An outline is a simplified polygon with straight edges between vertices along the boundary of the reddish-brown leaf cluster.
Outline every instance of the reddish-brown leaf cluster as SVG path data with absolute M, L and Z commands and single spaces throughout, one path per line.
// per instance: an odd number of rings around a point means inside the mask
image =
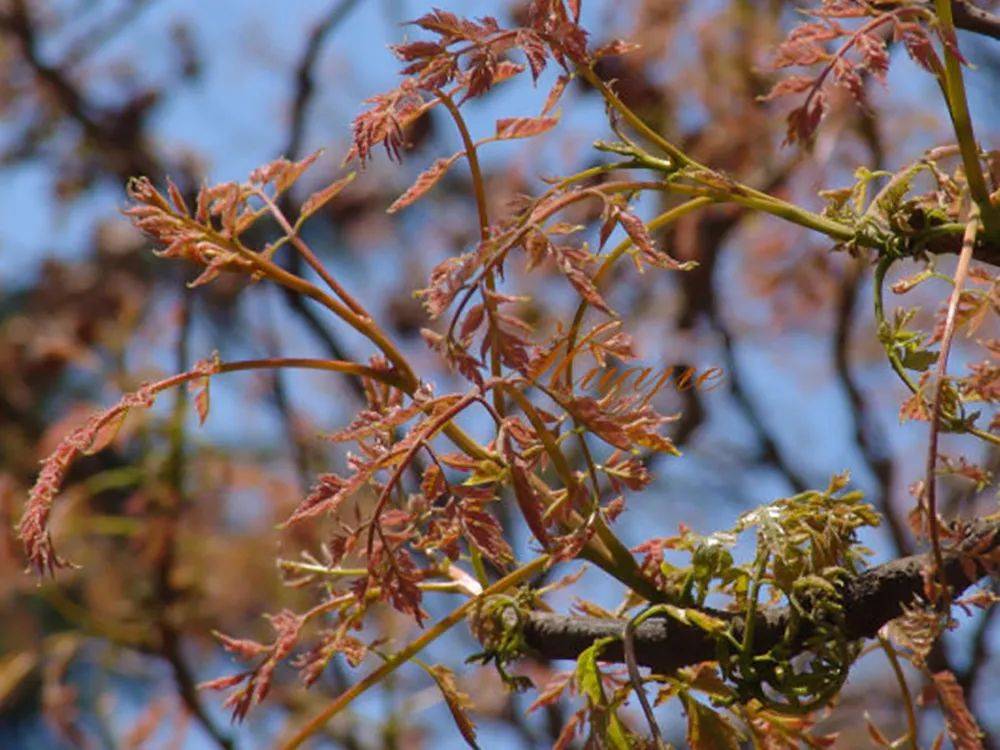
M 535 81 L 552 59 L 568 71 L 588 60 L 586 33 L 578 24 L 578 12 L 569 8 L 564 0 L 531 0 L 524 27 L 504 28 L 490 15 L 473 21 L 445 10 L 435 10 L 416 19 L 411 24 L 432 34 L 434 40 L 420 40 L 394 45 L 393 52 L 405 64 L 401 72 L 404 78 L 396 88 L 367 100 L 370 107 L 355 119 L 353 125 L 353 146 L 347 159 L 368 160 L 375 146 L 382 143 L 390 159 L 399 161 L 405 146 L 405 128 L 418 117 L 441 102 L 445 96 L 463 102 L 483 95 L 497 84 L 525 70 L 525 66 L 509 60 L 511 53 L 521 51 Z M 539 134 L 555 124 L 554 118 L 516 118 L 498 123 L 497 138 L 519 138 Z M 448 164 L 440 163 L 418 179 L 418 193 L 424 192 L 447 168 Z M 561 80 L 553 94 L 556 99 L 566 84 Z M 419 196 L 412 196 L 396 208 L 400 208 Z M 545 111 L 550 111 L 555 101 L 550 101 Z
M 902 43 L 911 57 L 928 71 L 937 74 L 943 69 L 932 42 L 932 33 L 951 48 L 955 48 L 954 40 L 946 40 L 927 8 L 906 5 L 885 9 L 863 0 L 823 0 L 820 6 L 809 11 L 817 20 L 802 23 L 793 29 L 777 50 L 772 65 L 776 68 L 821 66 L 815 75 L 795 75 L 779 80 L 763 100 L 804 93 L 805 99 L 788 114 L 785 143 L 807 142 L 812 139 L 828 107 L 828 82 L 849 92 L 854 99 L 863 104 L 866 74 L 884 84 L 889 62 L 886 39 Z M 840 24 L 836 18 L 867 19 L 850 29 Z
M 150 408 L 161 391 L 186 382 L 204 383 L 212 375 L 218 372 L 220 364 L 217 358 L 199 362 L 190 371 L 153 383 L 145 383 L 136 390 L 123 396 L 117 404 L 91 417 L 82 425 L 63 438 L 55 450 L 44 460 L 35 483 L 32 487 L 18 527 L 18 534 L 24 545 L 29 562 L 38 572 L 52 574 L 58 569 L 69 564 L 55 553 L 48 526 L 51 509 L 56 497 L 61 490 L 73 463 L 82 456 L 98 452 L 112 441 L 123 421 L 132 410 Z M 200 420 L 207 414 L 207 399 L 196 399 Z
M 323 631 L 317 644 L 310 649 L 298 655 L 293 662 L 294 666 L 300 670 L 301 679 L 306 687 L 313 685 L 328 667 L 330 660 L 341 653 L 351 667 L 358 667 L 368 654 L 368 647 L 359 639 L 346 632 L 350 629 L 351 621 L 347 619 L 335 629 Z
M 983 750 L 983 733 L 968 708 L 963 691 L 953 674 L 947 671 L 933 673 L 933 682 L 944 714 L 948 736 L 952 741 L 956 750 Z
M 253 669 L 234 675 L 202 683 L 199 687 L 203 689 L 222 690 L 244 683 L 238 690 L 234 690 L 226 699 L 224 705 L 232 710 L 234 722 L 243 720 L 253 705 L 261 703 L 270 690 L 275 669 L 291 652 L 297 643 L 303 623 L 303 618 L 288 610 L 284 610 L 275 615 L 269 615 L 268 619 L 275 632 L 275 639 L 267 645 L 244 639 L 234 639 L 219 633 L 215 633 L 223 647 L 242 661 L 249 661 L 260 656 L 264 657 Z
M 241 241 L 241 236 L 263 216 L 273 210 L 273 202 L 292 187 L 321 154 L 317 152 L 297 162 L 279 159 L 253 171 L 246 183 L 229 182 L 201 188 L 197 194 L 195 212 L 191 212 L 182 194 L 172 182 L 168 182 L 169 200 L 144 177 L 132 179 L 128 185 L 128 195 L 134 205 L 123 211 L 141 231 L 164 247 L 155 254 L 168 258 L 181 258 L 203 267 L 201 274 L 189 285 L 193 287 L 208 283 L 224 271 L 240 273 L 252 278 L 257 273 L 260 260 L 268 260 L 275 250 L 291 238 L 286 237 L 260 253 L 251 252 Z M 335 197 L 353 179 L 350 175 L 316 192 L 307 199 L 300 210 L 300 221 L 305 219 Z

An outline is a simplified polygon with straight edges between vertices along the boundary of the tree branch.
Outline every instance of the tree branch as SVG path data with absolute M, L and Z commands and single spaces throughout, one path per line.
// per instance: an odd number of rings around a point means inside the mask
M 904 608 L 920 598 L 924 589 L 924 573 L 931 561 L 928 554 L 901 558 L 872 568 L 842 586 L 841 591 L 845 622 L 845 635 L 851 640 L 873 637 L 882 626 L 903 613 Z M 650 618 L 635 631 L 636 662 L 659 673 L 671 673 L 679 668 L 717 658 L 715 641 L 698 627 L 663 618 Z M 525 641 L 533 651 L 548 659 L 575 659 L 599 637 L 621 637 L 626 621 L 570 616 L 532 611 L 524 620 Z M 974 524 L 962 543 L 944 551 L 943 574 L 956 595 L 983 577 L 993 574 L 979 558 L 971 564 L 970 550 L 996 558 L 1000 545 L 1000 519 Z M 765 653 L 781 640 L 789 617 L 787 609 L 763 610 L 756 623 L 754 641 L 757 653 Z M 619 640 L 608 645 L 600 654 L 603 661 L 624 663 L 623 643 Z M 739 641 L 743 628 L 742 616 L 705 608 L 707 613 L 733 622 L 734 635 Z M 800 632 L 800 642 L 808 637 L 810 629 L 807 624 Z
M 968 0 L 953 0 L 952 9 L 954 25 L 958 28 L 996 39 L 1000 39 L 1000 16 L 978 7 Z

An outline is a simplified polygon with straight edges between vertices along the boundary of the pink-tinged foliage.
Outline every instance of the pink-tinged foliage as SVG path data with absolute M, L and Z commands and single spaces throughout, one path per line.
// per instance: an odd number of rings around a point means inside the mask
M 657 248 L 653 239 L 643 221 L 633 213 L 615 204 L 611 210 L 611 214 L 628 235 L 639 252 L 634 260 L 638 268 L 642 269 L 642 261 L 646 261 L 653 266 L 667 270 L 689 270 L 698 264 L 694 262 L 681 263 Z
M 240 721 L 273 690 L 278 665 L 291 662 L 309 687 L 339 654 L 355 667 L 378 645 L 351 634 L 371 625 L 370 611 L 394 610 L 420 626 L 429 616 L 431 591 L 471 597 L 469 609 L 509 608 L 518 624 L 554 585 L 481 597 L 493 578 L 542 570 L 533 564 L 518 569 L 512 530 L 526 524 L 545 565 L 587 559 L 628 587 L 617 613 L 589 603 L 576 604 L 574 613 L 624 622 L 642 601 L 671 600 L 671 617 L 701 628 L 729 658 L 672 676 L 659 697 L 683 700 L 692 747 L 735 746 L 737 735 L 719 708 L 724 701 L 763 745 L 828 747 L 831 737 L 804 737 L 814 717 L 788 717 L 782 709 L 802 709 L 803 682 L 779 646 L 763 659 L 744 653 L 719 618 L 699 609 L 708 593 L 731 597 L 732 615 L 743 615 L 756 582 L 792 608 L 809 591 L 816 663 L 831 675 L 848 670 L 852 644 L 843 644 L 832 668 L 821 664 L 842 623 L 822 619 L 839 607 L 835 585 L 858 571 L 854 530 L 878 521 L 853 493 L 800 493 L 740 518 L 741 528 L 759 526 L 757 564 L 738 565 L 728 550 L 730 533 L 701 537 L 682 527 L 674 537 L 647 539 L 629 553 L 610 526 L 626 511 L 626 497 L 653 484 L 649 454 L 680 455 L 651 394 L 624 378 L 592 390 L 578 381 L 582 363 L 598 371 L 636 358 L 639 346 L 608 300 L 619 306 L 621 256 L 628 254 L 637 269 L 692 270 L 656 242 L 651 226 L 666 230 L 685 258 L 697 258 L 701 238 L 751 206 L 851 244 L 857 255 L 891 252 L 923 257 L 964 218 L 963 176 L 922 161 L 938 186 L 933 194 L 909 201 L 910 184 L 885 189 L 866 213 L 855 188 L 842 189 L 822 217 L 787 201 L 783 175 L 771 194 L 738 182 L 736 165 L 700 166 L 623 103 L 636 95 L 612 72 L 635 46 L 616 39 L 590 51 L 576 0 L 530 0 L 511 29 L 491 17 L 472 19 L 437 9 L 411 22 L 422 38 L 392 48 L 403 65 L 400 85 L 371 99 L 355 121 L 349 158 L 365 164 L 380 147 L 399 162 L 420 117 L 442 104 L 458 128 L 464 150 L 433 162 L 387 209 L 393 214 L 428 194 L 464 156 L 469 164 L 477 222 L 416 294 L 432 322 L 420 332 L 435 358 L 459 375 L 442 396 L 421 380 L 410 354 L 344 289 L 307 246 L 301 224 L 348 187 L 350 174 L 306 197 L 296 217 L 285 217 L 290 191 L 317 158 L 274 160 L 243 181 L 205 187 L 189 197 L 170 180 L 162 192 L 144 178 L 130 182 L 128 217 L 170 257 L 188 260 L 201 269 L 195 287 L 229 271 L 252 281 L 269 280 L 318 303 L 378 353 L 365 364 L 336 360 L 282 360 L 356 378 L 364 402 L 347 425 L 328 435 L 345 467 L 319 474 L 281 528 L 319 550 L 278 562 L 286 586 L 322 592 L 310 610 L 283 610 L 268 619 L 275 635 L 266 642 L 217 634 L 220 647 L 251 667 L 202 686 L 232 691 L 224 703 Z M 777 82 L 766 99 L 795 94 L 804 100 L 788 117 L 788 141 L 812 139 L 837 87 L 865 104 L 867 79 L 885 82 L 890 38 L 930 71 L 940 73 L 934 39 L 957 55 L 954 36 L 937 28 L 926 6 L 826 0 L 777 48 L 775 67 L 820 66 L 816 75 L 794 75 Z M 477 151 L 495 142 L 540 136 L 557 126 L 556 107 L 574 76 L 584 77 L 610 108 L 616 143 L 600 142 L 599 166 L 549 180 L 538 196 L 519 195 L 503 205 L 482 173 Z M 209 411 L 209 378 L 218 372 L 278 365 L 276 359 L 222 365 L 215 357 L 178 376 L 143 387 L 69 435 L 43 464 L 19 530 L 33 566 L 49 574 L 66 563 L 54 553 L 47 526 L 54 499 L 76 457 L 106 445 L 131 408 L 148 408 L 166 387 L 187 384 L 201 423 Z M 942 314 L 929 340 L 901 329 L 879 334 L 906 369 L 924 371 L 900 415 L 971 431 L 977 416 L 964 413 L 963 401 L 999 402 L 998 368 L 989 361 L 970 366 L 965 377 L 930 377 L 924 345 L 948 339 Z M 532 710 L 575 692 L 587 703 L 565 723 L 555 745 L 567 748 L 588 725 L 594 742 L 609 733 L 632 734 L 614 713 L 642 681 L 598 668 L 596 650 L 585 649 L 577 669 L 545 688 Z M 563 69 L 537 116 L 501 116 L 492 134 L 473 140 L 459 108 L 522 72 L 537 79 L 549 65 Z M 955 744 L 973 749 L 978 731 L 950 672 L 934 676 Z M 997 287 L 990 273 L 973 271 L 970 279 L 987 284 L 957 295 L 957 322 L 972 334 L 996 307 Z M 464 696 L 450 671 L 429 667 L 467 743 L 477 741 Z M 960 545 L 972 532 L 939 523 L 925 499 L 933 485 L 920 483 L 912 525 Z M 930 480 L 944 473 L 983 489 L 992 477 L 969 460 L 931 454 Z M 990 544 L 964 546 L 958 561 L 969 580 L 996 569 L 999 554 Z M 329 292 L 272 258 L 279 252 L 298 252 Z M 544 298 L 550 285 L 571 301 L 564 317 Z M 663 213 L 649 224 L 639 216 L 654 193 Z M 666 552 L 691 553 L 691 568 L 668 565 Z M 253 249 L 263 219 L 278 238 Z M 924 594 L 936 602 L 942 591 L 928 569 Z M 500 666 L 522 654 L 513 653 L 487 653 Z M 517 286 L 529 274 L 539 288 Z M 703 278 L 690 285 L 713 294 Z M 714 202 L 708 217 L 692 213 Z M 521 635 L 505 623 L 503 637 Z M 169 570 L 156 579 L 169 589 Z M 456 622 L 445 618 L 426 633 Z
M 55 553 L 48 526 L 52 505 L 63 486 L 73 463 L 82 456 L 99 452 L 109 444 L 129 412 L 138 409 L 146 410 L 152 406 L 158 393 L 168 388 L 188 382 L 204 382 L 212 375 L 219 372 L 220 364 L 217 358 L 199 362 L 190 371 L 153 383 L 145 383 L 136 391 L 126 394 L 112 407 L 91 417 L 82 425 L 68 434 L 42 463 L 36 482 L 31 489 L 18 528 L 18 535 L 24 545 L 28 560 L 39 573 L 53 574 L 57 568 L 69 567 L 69 563 Z M 203 412 L 207 414 L 207 399 L 196 400 L 200 420 Z
M 272 203 L 288 191 L 319 158 L 321 152 L 316 152 L 295 163 L 282 158 L 254 170 L 245 183 L 230 182 L 200 188 L 196 197 L 196 209 L 193 216 L 177 188 L 170 183 L 168 189 L 169 201 L 145 177 L 130 179 L 127 190 L 132 205 L 123 212 L 135 226 L 163 248 L 155 252 L 159 257 L 183 259 L 202 267 L 202 273 L 188 286 L 195 287 L 212 282 L 223 270 L 253 277 L 260 269 L 261 260 L 268 260 L 268 253 L 253 253 L 243 245 L 241 237 L 269 211 L 268 205 L 261 205 L 263 191 L 271 190 L 267 197 Z M 303 205 L 301 216 L 306 218 L 343 190 L 353 177 L 349 175 L 312 194 Z
M 528 138 L 545 133 L 555 127 L 558 123 L 558 118 L 552 117 L 519 117 L 517 118 L 506 118 L 498 120 L 496 124 L 496 138 L 501 140 L 510 139 Z
M 658 427 L 674 418 L 659 414 L 651 405 L 644 403 L 635 394 L 617 397 L 612 393 L 599 399 L 583 396 L 573 398 L 565 405 L 568 412 L 583 424 L 595 435 L 616 448 L 627 451 L 638 445 L 656 452 L 679 455 L 677 449 L 669 439 L 658 432 Z
M 530 471 L 523 458 L 517 456 L 512 447 L 508 443 L 508 455 L 513 459 L 510 467 L 513 493 L 519 509 L 535 539 L 546 549 L 549 544 L 549 536 L 544 518 L 544 509 L 540 496 L 530 481 Z
M 390 159 L 399 161 L 406 146 L 404 129 L 418 117 L 441 102 L 442 91 L 461 103 L 482 96 L 499 83 L 523 71 L 525 67 L 506 59 L 511 52 L 519 50 L 526 60 L 532 76 L 536 81 L 551 58 L 568 71 L 587 60 L 586 33 L 578 24 L 575 13 L 567 9 L 563 0 L 533 0 L 529 8 L 527 25 L 519 28 L 503 28 L 495 18 L 466 19 L 448 11 L 435 10 L 416 19 L 411 24 L 437 37 L 433 40 L 418 40 L 394 46 L 393 51 L 404 64 L 401 82 L 395 89 L 366 100 L 370 107 L 355 119 L 353 125 L 353 146 L 347 158 L 366 162 L 376 145 L 383 144 Z M 499 125 L 497 136 L 501 138 L 528 137 L 548 129 L 550 118 L 541 118 L 541 123 L 512 125 L 510 134 L 502 135 Z M 546 113 L 554 104 L 554 99 L 546 106 Z
M 814 76 L 797 75 L 779 80 L 762 100 L 766 101 L 783 96 L 806 93 L 804 100 L 789 113 L 785 143 L 810 142 L 828 108 L 827 81 L 845 90 L 861 104 L 865 104 L 865 75 L 884 84 L 889 65 L 889 54 L 886 46 L 887 36 L 903 44 L 910 56 L 925 69 L 937 75 L 943 69 L 932 42 L 932 35 L 959 56 L 954 37 L 943 31 L 926 8 L 905 5 L 884 9 L 860 0 L 825 0 L 808 12 L 821 20 L 805 22 L 795 27 L 779 46 L 772 61 L 773 68 L 822 66 Z M 840 25 L 834 18 L 867 19 L 851 28 Z
M 461 527 L 464 534 L 475 547 L 489 560 L 501 570 L 507 567 L 515 560 L 512 548 L 505 538 L 504 531 L 497 519 L 486 509 L 471 502 L 466 501 L 459 503 L 456 510 L 461 521 Z
M 304 621 L 302 617 L 288 610 L 284 610 L 275 615 L 268 615 L 267 618 L 275 632 L 275 639 L 269 644 L 262 644 L 251 641 L 234 639 L 219 633 L 215 634 L 225 649 L 244 662 L 262 656 L 262 660 L 252 669 L 231 676 L 200 683 L 199 689 L 224 690 L 243 685 L 228 695 L 223 705 L 232 711 L 233 721 L 242 721 L 253 706 L 263 701 L 269 693 L 277 666 L 287 658 L 297 644 Z
M 427 617 L 427 613 L 421 608 L 422 592 L 418 585 L 423 578 L 423 573 L 414 562 L 412 556 L 408 550 L 400 548 L 387 549 L 382 542 L 377 542 L 368 558 L 369 577 L 358 580 L 353 589 L 358 598 L 363 598 L 372 586 L 379 586 L 379 598 L 389 602 L 397 611 L 412 616 L 418 625 Z
M 438 318 L 451 304 L 457 295 L 471 278 L 481 263 L 481 252 L 469 252 L 456 257 L 449 257 L 436 266 L 430 275 L 428 287 L 417 292 L 416 296 L 421 300 L 431 318 Z
M 447 158 L 438 159 L 426 170 L 419 175 L 414 183 L 395 201 L 387 209 L 388 214 L 394 213 L 414 203 L 431 189 L 447 172 L 454 162 L 463 154 L 459 153 Z
M 581 249 L 570 246 L 555 245 L 550 243 L 548 246 L 552 255 L 556 258 L 556 262 L 559 269 L 584 301 L 609 315 L 614 315 L 613 311 L 601 295 L 592 279 L 592 271 L 595 261 L 591 254 Z
M 322 675 L 335 655 L 342 655 L 351 667 L 358 667 L 368 654 L 368 648 L 363 641 L 351 635 L 347 631 L 351 623 L 347 620 L 334 630 L 323 631 L 319 641 L 314 647 L 296 657 L 292 664 L 298 669 L 303 683 L 307 688 L 314 684 Z
M 947 671 L 933 673 L 933 681 L 945 718 L 947 732 L 957 750 L 983 750 L 983 733 L 968 708 L 963 691 L 953 674 Z

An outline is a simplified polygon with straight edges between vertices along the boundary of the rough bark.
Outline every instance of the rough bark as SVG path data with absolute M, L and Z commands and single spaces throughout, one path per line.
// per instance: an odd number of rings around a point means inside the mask
M 1000 16 L 978 7 L 968 0 L 953 0 L 952 5 L 955 27 L 996 39 L 1000 39 Z
M 924 572 L 932 562 L 929 553 L 902 558 L 871 568 L 841 587 L 847 637 L 852 640 L 873 637 L 880 627 L 902 614 L 904 607 L 915 602 L 924 591 Z M 715 643 L 703 630 L 671 619 L 653 617 L 637 628 L 634 639 L 637 662 L 660 673 L 670 673 L 679 668 L 715 658 Z M 574 659 L 597 639 L 610 636 L 621 636 L 626 621 L 534 612 L 527 617 L 524 632 L 527 643 L 536 653 L 549 659 Z M 997 574 L 996 566 L 989 570 L 983 560 L 989 557 L 995 566 L 1000 546 L 1000 519 L 974 523 L 962 543 L 944 551 L 944 573 L 955 597 L 984 576 Z M 759 654 L 779 643 L 788 618 L 788 610 L 775 608 L 761 613 L 755 627 L 755 644 Z M 623 648 L 620 640 L 602 650 L 601 659 L 610 662 L 624 662 Z M 731 613 L 706 608 L 707 614 L 734 621 L 734 630 L 738 639 L 743 623 Z M 968 553 L 974 548 L 978 552 L 975 563 Z M 803 637 L 809 636 L 805 627 Z

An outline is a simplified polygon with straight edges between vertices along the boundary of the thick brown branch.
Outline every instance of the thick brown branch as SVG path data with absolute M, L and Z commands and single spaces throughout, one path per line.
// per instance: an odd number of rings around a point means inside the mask
M 849 640 L 873 637 L 881 626 L 902 614 L 904 608 L 921 597 L 924 587 L 924 573 L 930 563 L 929 555 L 915 555 L 896 560 L 870 569 L 842 587 L 842 600 L 845 617 L 845 634 Z M 716 658 L 716 644 L 702 629 L 670 619 L 650 618 L 635 631 L 635 646 L 637 662 L 660 673 L 670 673 L 679 668 Z M 621 621 L 533 612 L 525 619 L 524 634 L 528 645 L 537 653 L 549 659 L 575 659 L 599 637 L 621 637 L 625 623 Z M 989 573 L 980 563 L 970 565 L 968 551 L 974 548 L 982 555 L 1000 548 L 1000 519 L 975 525 L 962 544 L 944 552 L 944 574 L 956 595 Z M 756 624 L 754 642 L 760 654 L 779 643 L 788 619 L 788 610 L 774 609 L 762 613 Z M 622 643 L 618 640 L 602 650 L 602 660 L 624 663 Z M 710 615 L 734 621 L 734 634 L 740 639 L 743 621 L 730 613 L 706 609 Z M 802 637 L 808 637 L 808 628 L 803 628 Z
M 944 227 L 935 226 L 930 228 L 928 234 L 936 232 L 936 236 L 929 236 L 919 240 L 914 237 L 909 251 L 904 254 L 916 256 L 924 252 L 936 255 L 941 254 L 960 254 L 962 247 L 964 225 L 955 223 Z M 995 266 L 1000 266 L 1000 239 L 980 233 L 973 248 L 973 259 L 979 262 Z M 920 211 L 908 218 L 917 226 L 922 219 Z
M 1000 16 L 978 7 L 968 0 L 953 0 L 952 5 L 953 18 L 955 27 L 996 39 L 1000 39 Z

